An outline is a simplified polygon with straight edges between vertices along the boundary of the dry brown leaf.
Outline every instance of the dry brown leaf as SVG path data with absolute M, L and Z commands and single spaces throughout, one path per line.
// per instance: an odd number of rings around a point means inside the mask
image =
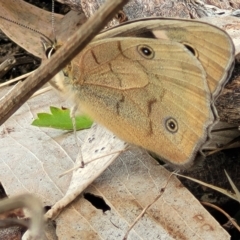
M 238 129 L 238 125 L 224 122 L 218 122 L 214 127 L 212 130 L 211 138 L 207 143 L 204 147 L 204 150 L 213 150 L 214 152 L 218 152 L 218 148 L 226 149 L 235 148 L 239 148 L 240 146 L 239 140 L 234 142 L 235 141 L 232 139 L 239 139 L 239 137 L 240 133 Z M 229 144 L 232 140 L 233 142 L 232 144 Z
M 62 213 L 56 220 L 57 226 L 57 234 L 60 239 L 64 239 L 64 235 L 67 231 L 69 237 L 76 238 L 88 239 L 95 236 L 95 239 L 122 239 L 130 225 L 141 212 L 145 206 L 152 202 L 159 193 L 161 187 L 165 185 L 169 175 L 169 173 L 146 154 L 136 149 L 123 154 L 98 178 L 83 192 L 93 194 L 103 198 L 111 210 L 105 212 L 93 206 L 81 196 L 72 204 L 66 209 Z M 227 233 L 219 226 L 214 224 L 213 220 L 197 201 L 182 185 L 177 179 L 171 179 L 165 191 L 162 196 L 147 212 L 130 233 L 128 239 L 215 239 L 230 239 Z
M 52 33 L 51 20 L 51 13 L 47 12 L 28 3 L 20 0 L 11 0 L 7 1 L 0 1 L 1 16 L 6 17 L 11 20 L 33 29 L 37 30 L 49 37 Z M 42 50 L 41 44 L 40 35 L 35 32 L 0 18 L 1 27 L 0 27 L 5 34 L 16 43 L 28 51 L 29 48 L 31 53 L 41 58 L 45 58 L 43 48 Z M 62 16 L 55 14 L 55 18 L 56 26 L 58 25 L 60 20 Z
M 166 184 L 169 173 L 144 152 L 137 149 L 129 151 L 120 155 L 115 162 L 104 171 L 109 164 L 103 158 L 92 162 L 96 171 L 88 165 L 83 169 L 76 170 L 73 175 L 69 174 L 61 178 L 57 177 L 62 173 L 73 166 L 78 152 L 72 133 L 68 133 L 57 130 L 47 129 L 39 129 L 30 125 L 34 115 L 38 112 L 47 111 L 49 106 L 62 102 L 53 91 L 30 100 L 10 119 L 1 127 L 0 150 L 1 161 L 0 166 L 0 179 L 8 195 L 13 196 L 17 194 L 28 192 L 32 193 L 39 197 L 45 205 L 56 207 L 60 205 L 65 209 L 56 217 L 57 233 L 59 239 L 69 239 L 73 236 L 77 239 L 109 239 L 122 239 L 128 228 L 144 207 L 150 203 L 159 193 L 162 186 Z M 187 239 L 211 239 L 229 239 L 228 235 L 221 227 L 177 179 L 172 179 L 163 195 L 147 212 L 131 232 L 128 239 L 156 239 L 161 236 L 167 239 L 179 239 L 183 236 Z M 100 140 L 96 134 L 94 141 L 86 141 L 82 146 L 84 156 L 94 157 L 96 149 L 100 150 L 105 146 L 107 151 L 118 145 Z M 84 189 L 84 193 L 91 193 L 102 197 L 111 210 L 103 213 L 101 209 L 97 209 L 79 193 Z M 120 142 L 120 149 L 125 147 L 120 140 L 109 138 Z M 102 170 L 103 174 L 92 182 L 99 175 Z M 79 137 L 83 137 L 83 133 L 79 132 Z M 47 217 L 51 216 L 51 212 L 47 212 Z M 98 144 L 94 148 L 93 144 Z M 76 197 L 75 201 L 71 202 Z
M 1 11 L 0 15 L 18 23 L 25 26 L 30 27 L 28 29 L 17 24 L 12 23 L 0 18 L 0 29 L 14 42 L 22 47 L 26 50 L 39 58 L 46 59 L 45 54 L 43 50 L 40 37 L 43 37 L 38 33 L 33 31 L 30 29 L 35 29 L 51 39 L 53 42 L 54 38 L 52 31 L 52 23 L 51 25 L 52 14 L 49 12 L 34 6 L 24 1 L 20 0 L 10 0 L 8 1 L 0 1 L 0 7 Z M 86 20 L 84 16 L 72 11 L 65 16 L 54 14 L 55 24 L 55 31 L 57 38 L 58 42 L 66 42 L 68 38 L 72 33 L 76 31 L 76 28 L 80 27 L 82 23 Z

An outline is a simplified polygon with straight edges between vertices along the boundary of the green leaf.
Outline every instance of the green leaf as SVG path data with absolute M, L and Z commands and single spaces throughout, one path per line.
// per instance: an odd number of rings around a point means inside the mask
M 32 124 L 33 126 L 44 127 L 66 130 L 73 130 L 73 127 L 72 120 L 70 117 L 70 110 L 68 109 L 61 109 L 51 106 L 50 105 L 50 110 L 51 114 L 49 113 L 38 113 L 37 116 L 38 118 L 33 121 Z M 93 122 L 90 118 L 85 115 L 80 115 L 82 116 L 77 116 L 75 117 L 76 123 L 76 130 L 87 129 L 85 128 L 90 128 Z

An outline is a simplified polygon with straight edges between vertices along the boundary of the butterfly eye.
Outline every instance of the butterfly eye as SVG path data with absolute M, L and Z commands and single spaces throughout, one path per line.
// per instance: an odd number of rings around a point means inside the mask
M 151 59 L 154 57 L 154 52 L 152 48 L 146 45 L 139 45 L 138 47 L 138 51 L 144 58 Z
M 178 130 L 178 125 L 177 121 L 173 118 L 169 117 L 171 118 L 167 118 L 165 121 L 165 126 L 167 130 L 171 133 L 176 133 Z

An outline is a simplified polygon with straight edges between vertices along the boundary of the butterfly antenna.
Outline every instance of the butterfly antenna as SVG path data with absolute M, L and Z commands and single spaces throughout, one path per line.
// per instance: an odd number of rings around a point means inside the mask
M 52 45 L 54 45 L 54 43 L 51 39 L 41 32 L 37 30 L 25 25 L 15 21 L 7 18 L 0 15 L 0 19 L 1 18 L 7 21 L 20 26 L 24 28 L 28 29 L 39 34 L 44 38 Z
M 56 44 L 56 40 L 55 25 L 55 18 L 54 14 L 55 10 L 55 2 L 56 1 L 52 0 L 52 13 L 51 11 L 52 15 L 51 15 L 52 29 L 53 37 Z

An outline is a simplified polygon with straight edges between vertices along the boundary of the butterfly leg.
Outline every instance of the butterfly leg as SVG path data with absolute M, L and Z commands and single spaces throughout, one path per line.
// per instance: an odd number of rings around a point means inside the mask
M 80 163 L 81 161 L 81 165 L 80 167 L 84 168 L 84 163 L 82 155 L 81 145 L 78 138 L 77 139 L 76 126 L 76 119 L 75 115 L 77 111 L 78 107 L 79 106 L 75 104 L 72 108 L 71 106 L 70 112 L 70 116 L 72 120 L 74 134 L 75 140 L 79 150 L 77 158 L 79 161 Z

